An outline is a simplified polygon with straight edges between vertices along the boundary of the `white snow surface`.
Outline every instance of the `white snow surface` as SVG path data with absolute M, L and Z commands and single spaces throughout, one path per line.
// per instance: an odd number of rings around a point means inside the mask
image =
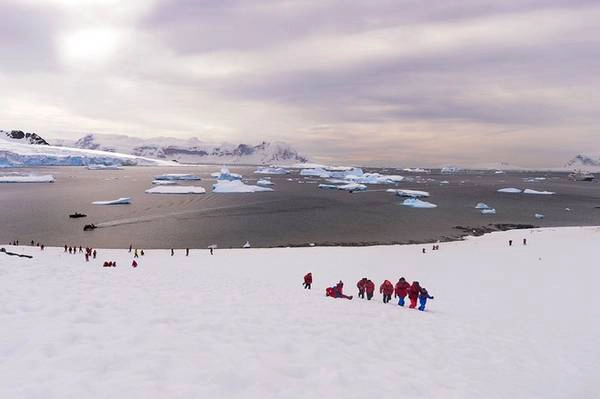
M 222 398 L 395 398 L 399 397 L 480 399 L 531 398 L 595 398 L 598 392 L 597 361 L 600 356 L 600 307 L 596 306 L 600 228 L 586 227 L 501 232 L 457 242 L 439 244 L 440 250 L 421 254 L 421 245 L 346 248 L 334 247 L 216 250 L 212 257 L 207 249 L 191 251 L 189 258 L 179 249 L 172 258 L 168 250 L 147 250 L 136 269 L 131 268 L 132 254 L 124 250 L 98 250 L 98 257 L 86 264 L 83 255 L 67 255 L 60 248 L 6 247 L 10 251 L 32 254 L 33 260 L 0 254 L 0 270 L 4 287 L 0 292 L 0 368 L 2 379 L 0 398 L 73 398 Z M 347 295 L 356 295 L 355 283 L 365 275 L 379 286 L 385 278 L 395 283 L 400 276 L 420 281 L 436 299 L 428 301 L 426 313 L 399 307 L 394 300 L 385 306 L 377 289 L 373 301 L 325 298 L 324 289 L 343 279 Z M 313 272 L 313 290 L 301 289 L 302 275 Z M 565 284 L 576 288 L 577 302 L 565 290 Z M 117 261 L 117 268 L 102 268 L 104 260 Z M 509 238 L 518 243 L 526 237 L 529 245 L 506 245 Z
M 96 201 L 92 202 L 92 204 L 97 205 L 127 205 L 131 203 L 131 198 L 127 197 L 123 197 L 115 200 L 110 200 Z
M 55 180 L 53 175 L 43 175 L 27 174 L 23 175 L 19 174 L 15 174 L 13 175 L 8 175 L 0 176 L 0 183 L 53 183 Z
M 552 195 L 556 194 L 555 192 L 545 191 L 539 191 L 531 189 L 524 189 L 523 194 L 543 195 Z
M 504 193 L 522 193 L 522 190 L 518 188 L 501 188 L 503 189 L 498 189 L 497 192 Z
M 207 192 L 203 187 L 197 186 L 185 186 L 163 185 L 158 185 L 160 186 L 153 187 L 149 189 L 145 190 L 145 193 L 152 194 L 203 194 Z
M 407 199 L 403 201 L 402 205 L 409 207 L 416 208 L 420 208 L 424 209 L 435 208 L 437 207 L 437 205 L 432 203 L 420 200 L 416 198 L 407 198 Z
M 217 181 L 217 183 L 212 185 L 213 192 L 220 193 L 241 193 L 262 192 L 273 191 L 273 189 L 267 187 L 263 187 L 256 185 L 248 185 L 239 180 L 231 180 L 233 181 L 226 180 L 221 181 Z
M 182 180 L 186 181 L 195 180 L 201 180 L 201 177 L 192 174 L 178 173 L 173 173 L 171 174 L 166 174 L 155 176 L 155 180 Z

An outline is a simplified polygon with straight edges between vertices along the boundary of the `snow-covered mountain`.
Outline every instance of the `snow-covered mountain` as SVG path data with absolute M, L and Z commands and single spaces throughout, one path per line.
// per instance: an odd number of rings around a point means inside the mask
M 35 133 L 27 133 L 19 130 L 15 130 L 9 131 L 0 130 L 0 137 L 13 141 L 28 144 L 48 145 L 49 143 L 41 137 Z
M 591 156 L 580 154 L 567 162 L 566 166 L 570 169 L 579 169 L 589 171 L 600 171 L 600 156 Z
M 195 137 L 187 140 L 167 137 L 160 137 L 144 139 L 122 135 L 109 135 L 89 134 L 75 141 L 59 140 L 54 141 L 56 145 L 111 152 L 118 152 L 138 156 L 167 160 L 173 160 L 181 163 L 234 164 L 254 164 L 259 165 L 300 163 L 307 162 L 306 158 L 302 156 L 288 144 L 279 142 L 272 143 L 264 142 L 257 145 L 239 144 L 229 144 L 215 145 L 204 143 Z

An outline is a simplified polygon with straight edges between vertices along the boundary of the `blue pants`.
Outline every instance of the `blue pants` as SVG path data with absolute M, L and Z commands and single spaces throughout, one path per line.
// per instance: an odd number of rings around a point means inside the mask
M 404 297 L 399 297 L 399 300 L 398 305 L 403 306 L 405 305 L 405 301 Z
M 419 305 L 418 310 L 423 311 L 425 310 L 425 308 L 427 301 L 427 297 L 419 297 L 420 307 Z

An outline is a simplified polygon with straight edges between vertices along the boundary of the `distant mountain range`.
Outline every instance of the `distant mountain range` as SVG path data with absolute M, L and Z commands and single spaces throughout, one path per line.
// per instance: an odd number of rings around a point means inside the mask
M 41 137 L 35 133 L 26 133 L 22 131 L 18 130 L 6 131 L 0 130 L 0 136 L 5 135 L 7 139 L 24 143 L 42 145 L 49 145 L 49 143 Z
M 185 140 L 167 137 L 160 137 L 145 139 L 121 135 L 110 135 L 88 134 L 75 141 L 61 140 L 55 140 L 54 144 L 60 146 L 120 153 L 149 158 L 187 163 L 204 164 L 252 164 L 259 165 L 282 164 L 291 164 L 307 162 L 307 158 L 301 155 L 288 144 L 279 142 L 274 143 L 264 142 L 257 145 L 239 144 L 226 144 L 218 145 L 206 144 L 195 138 Z

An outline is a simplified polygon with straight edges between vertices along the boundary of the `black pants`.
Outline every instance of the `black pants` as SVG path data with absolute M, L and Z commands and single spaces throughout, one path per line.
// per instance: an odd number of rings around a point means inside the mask
M 367 293 L 367 300 L 371 300 L 373 296 L 373 293 Z
M 388 295 L 384 294 L 383 297 L 383 301 L 384 303 L 388 303 L 391 299 L 391 295 Z
M 359 290 L 358 296 L 359 298 L 363 298 L 364 300 L 365 296 L 365 291 L 363 290 Z
M 304 284 L 304 288 L 307 289 L 311 289 L 311 284 L 305 283 Z

